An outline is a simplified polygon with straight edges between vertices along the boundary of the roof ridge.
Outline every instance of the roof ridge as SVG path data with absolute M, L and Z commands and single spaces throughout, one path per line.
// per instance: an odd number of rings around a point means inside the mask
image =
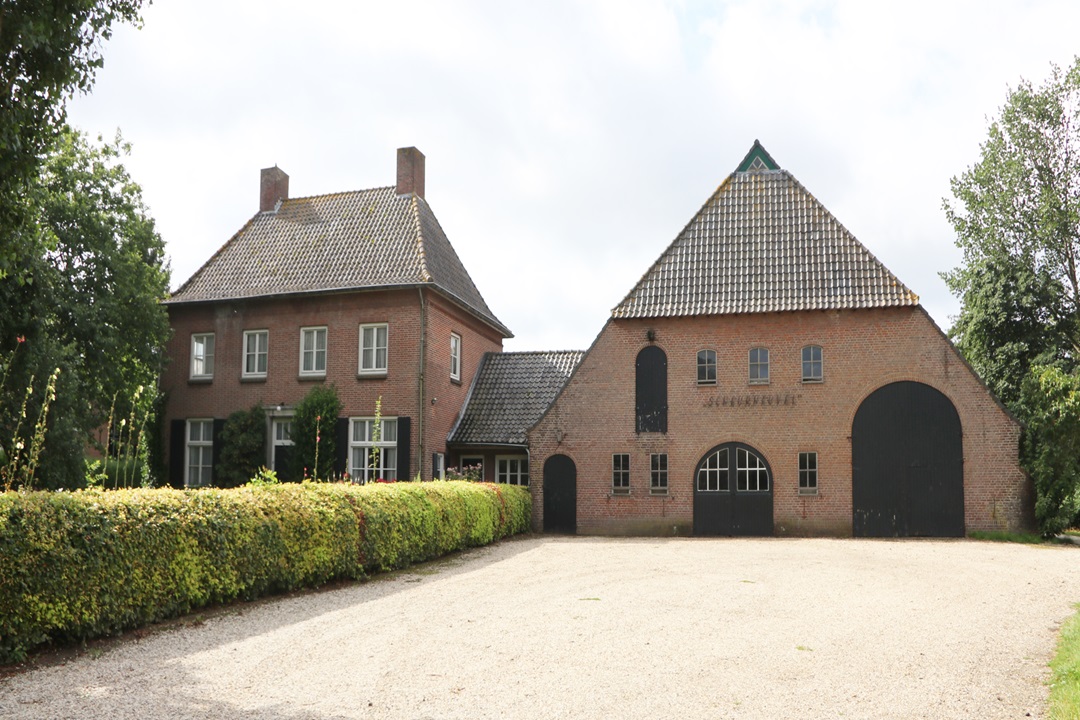
M 425 238 L 419 216 L 419 197 L 416 193 L 411 193 L 409 198 L 410 212 L 416 239 L 416 250 L 418 257 L 422 279 L 426 282 L 438 285 L 433 276 L 428 265 L 425 243 Z
M 315 195 L 301 196 L 285 198 L 282 204 L 296 200 L 308 200 L 339 197 L 348 195 L 385 190 L 391 190 L 395 187 L 391 185 L 389 186 L 379 186 L 375 187 L 316 194 Z M 273 212 L 271 211 L 260 211 L 259 215 L 263 212 Z

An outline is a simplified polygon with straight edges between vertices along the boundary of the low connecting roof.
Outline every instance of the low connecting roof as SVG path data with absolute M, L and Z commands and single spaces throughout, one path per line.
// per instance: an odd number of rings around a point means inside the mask
M 275 211 L 259 212 L 166 301 L 171 304 L 243 299 L 278 295 L 431 286 L 452 298 L 507 337 L 513 334 L 491 312 L 454 250 L 426 201 L 414 193 L 397 195 L 394 186 L 365 190 L 283 200 Z
M 787 171 L 781 169 L 757 141 L 737 171 L 728 177 L 621 303 L 612 310 L 613 318 L 642 318 L 808 310 L 873 308 L 918 305 L 918 296 L 908 289 Z
M 526 445 L 526 431 L 540 418 L 563 387 L 584 355 L 583 351 L 552 351 L 548 352 L 485 353 L 462 413 L 448 440 L 452 445 Z

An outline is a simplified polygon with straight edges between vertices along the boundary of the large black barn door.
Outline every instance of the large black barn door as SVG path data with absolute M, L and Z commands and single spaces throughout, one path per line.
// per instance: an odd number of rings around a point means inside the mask
M 853 532 L 856 537 L 964 536 L 963 451 L 960 419 L 951 401 L 938 390 L 918 382 L 904 381 L 883 386 L 866 398 L 856 413 L 852 429 L 852 479 Z
M 695 471 L 694 518 L 693 532 L 698 536 L 768 536 L 773 534 L 773 502 L 771 472 L 764 458 L 755 449 L 740 443 L 727 443 L 711 449 L 699 462 Z
M 555 455 L 547 459 L 543 467 L 544 521 L 544 532 L 576 533 L 576 466 L 572 459 L 564 455 Z

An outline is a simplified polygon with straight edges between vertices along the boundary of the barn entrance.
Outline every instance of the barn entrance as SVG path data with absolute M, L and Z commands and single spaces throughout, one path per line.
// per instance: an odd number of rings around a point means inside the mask
M 853 534 L 858 537 L 964 536 L 963 456 L 961 422 L 951 401 L 938 390 L 918 382 L 904 381 L 883 386 L 867 397 L 856 412 L 852 429 L 852 480 Z
M 694 513 L 693 531 L 696 536 L 768 536 L 773 534 L 773 500 L 770 468 L 760 453 L 748 445 L 731 442 L 714 447 L 699 461 L 695 474 Z
M 576 533 L 576 465 L 572 459 L 564 455 L 555 455 L 547 458 L 543 468 L 543 484 L 544 532 Z

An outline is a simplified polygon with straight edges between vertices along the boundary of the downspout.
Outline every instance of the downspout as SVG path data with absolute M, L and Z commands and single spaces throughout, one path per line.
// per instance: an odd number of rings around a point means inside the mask
M 418 437 L 418 475 L 423 481 L 424 448 L 425 384 L 427 313 L 422 286 L 418 288 L 421 321 L 419 346 L 418 391 L 417 433 Z

